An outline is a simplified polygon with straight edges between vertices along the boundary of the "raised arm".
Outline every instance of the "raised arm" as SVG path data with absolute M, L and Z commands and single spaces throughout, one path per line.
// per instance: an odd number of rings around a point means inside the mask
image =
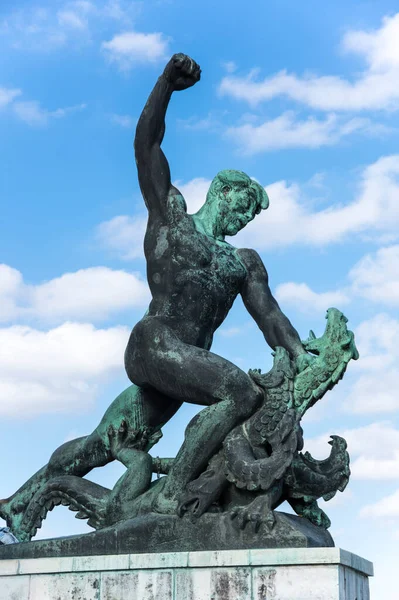
M 284 347 L 297 362 L 300 371 L 302 363 L 306 366 L 308 356 L 302 345 L 299 335 L 289 320 L 282 312 L 277 302 L 272 295 L 268 283 L 268 274 L 259 255 L 253 250 L 238 250 L 240 258 L 246 267 L 248 275 L 241 291 L 243 301 L 247 309 L 261 330 L 269 346 L 274 349 L 278 346 Z
M 197 63 L 184 54 L 175 54 L 168 63 L 150 95 L 137 124 L 134 147 L 140 187 L 148 210 L 164 211 L 167 197 L 171 189 L 171 179 L 168 161 L 160 147 L 165 133 L 165 118 L 168 105 L 173 92 L 187 89 L 196 83 L 200 78 L 200 69 Z

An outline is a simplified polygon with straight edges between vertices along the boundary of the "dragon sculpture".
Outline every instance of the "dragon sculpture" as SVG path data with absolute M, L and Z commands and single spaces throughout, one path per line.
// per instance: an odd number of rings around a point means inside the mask
M 250 521 L 257 531 L 262 523 L 271 529 L 275 521 L 273 510 L 286 499 L 297 514 L 324 528 L 330 527 L 330 520 L 317 504 L 317 498 L 328 500 L 346 487 L 350 476 L 349 461 L 345 439 L 332 435 L 330 456 L 324 460 L 314 460 L 308 452 L 303 453 L 303 436 L 300 421 L 305 412 L 342 378 L 350 360 L 359 358 L 353 333 L 347 329 L 347 319 L 338 309 L 330 308 L 327 312 L 325 333 L 317 339 L 312 331 L 303 346 L 315 356 L 309 366 L 298 375 L 286 350 L 280 347 L 276 348 L 273 367 L 269 373 L 263 374 L 258 370 L 252 370 L 248 373 L 263 391 L 263 401 L 251 417 L 231 431 L 224 440 L 223 447 L 212 457 L 206 470 L 188 485 L 181 499 L 178 513 L 181 517 L 188 512 L 193 517 L 199 517 L 206 512 L 229 512 L 242 529 Z M 60 475 L 45 482 L 37 491 L 21 513 L 21 518 L 7 523 L 20 541 L 29 541 L 35 534 L 50 510 L 61 504 L 76 512 L 76 518 L 86 519 L 91 527 L 98 529 L 153 511 L 154 500 L 164 484 L 164 477 L 153 482 L 139 497 L 127 498 L 123 505 L 114 506 L 113 491 L 76 475 Z M 124 419 L 117 433 L 109 427 L 108 434 L 112 437 L 119 436 L 119 443 L 129 445 L 138 437 L 142 441 L 146 436 L 145 426 L 138 431 L 130 431 Z M 152 472 L 167 474 L 174 459 L 153 459 Z M 160 438 L 160 432 L 150 445 Z
M 213 457 L 206 471 L 196 480 L 190 483 L 179 509 L 180 515 L 189 512 L 198 517 L 216 503 L 226 510 L 230 510 L 233 518 L 237 517 L 242 528 L 249 521 L 254 522 L 256 530 L 262 522 L 272 527 L 274 523 L 273 510 L 286 499 L 298 515 L 306 517 L 315 524 L 328 529 L 330 521 L 317 504 L 318 497 L 328 501 L 335 496 L 337 490 L 344 491 L 350 477 L 349 462 L 345 439 L 332 435 L 330 458 L 321 461 L 313 459 L 308 452 L 302 454 L 303 438 L 300 421 L 305 412 L 342 378 L 350 360 L 359 358 L 352 332 L 346 329 L 347 318 L 335 308 L 327 310 L 327 327 L 322 338 L 316 338 L 313 331 L 303 344 L 308 351 L 316 355 L 315 360 L 297 376 L 286 349 L 276 348 L 273 369 L 265 375 L 254 369 L 250 374 L 264 392 L 264 400 L 260 408 L 246 421 L 232 430 L 227 436 L 219 453 Z

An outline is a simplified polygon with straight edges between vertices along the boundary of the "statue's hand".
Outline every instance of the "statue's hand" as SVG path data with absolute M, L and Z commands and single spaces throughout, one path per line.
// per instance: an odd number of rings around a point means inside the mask
M 199 81 L 201 72 L 199 65 L 195 61 L 185 54 L 179 53 L 172 56 L 164 71 L 164 74 L 169 82 L 172 83 L 174 90 L 178 91 L 186 89 L 192 86 Z
M 111 453 L 118 461 L 124 450 L 131 449 L 143 450 L 148 442 L 148 432 L 145 428 L 141 430 L 129 429 L 128 425 L 125 420 L 122 420 L 120 426 L 116 428 L 111 424 L 108 428 L 108 435 Z
M 296 369 L 298 373 L 300 373 L 306 369 L 307 367 L 311 365 L 315 358 L 316 357 L 312 355 L 307 353 L 303 353 L 303 354 L 298 355 L 296 359 Z

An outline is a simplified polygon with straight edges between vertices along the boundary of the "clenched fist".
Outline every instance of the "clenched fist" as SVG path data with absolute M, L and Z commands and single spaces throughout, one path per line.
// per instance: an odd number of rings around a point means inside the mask
M 172 84 L 175 91 L 178 91 L 186 89 L 192 86 L 200 80 L 201 69 L 197 63 L 187 55 L 180 53 L 173 55 L 173 56 L 167 65 L 164 71 L 164 74 L 168 81 Z

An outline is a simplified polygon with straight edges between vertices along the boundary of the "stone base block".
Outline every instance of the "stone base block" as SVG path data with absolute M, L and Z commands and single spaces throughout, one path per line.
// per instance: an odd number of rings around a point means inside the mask
M 31 559 L 13 559 L 0 561 L 0 600 L 369 600 L 368 577 L 373 574 L 373 567 L 370 562 L 346 551 L 336 548 L 316 548 L 312 549 L 276 549 L 137 554 Z

